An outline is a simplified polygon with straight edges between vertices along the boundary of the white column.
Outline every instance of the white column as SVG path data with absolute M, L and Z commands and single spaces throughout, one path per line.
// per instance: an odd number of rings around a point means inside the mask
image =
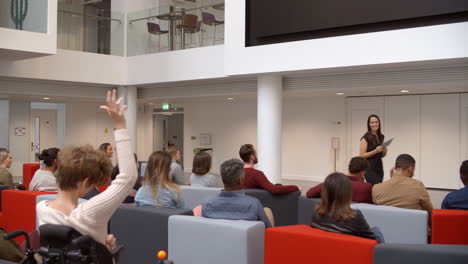
M 257 141 L 258 169 L 263 171 L 269 180 L 273 183 L 280 183 L 282 174 L 282 77 L 277 75 L 259 75 L 257 84 L 258 88 L 257 101 Z
M 136 154 L 136 150 L 137 138 L 136 140 L 137 132 L 137 86 L 118 86 L 118 93 L 119 97 L 124 97 L 123 104 L 127 105 L 127 110 L 125 113 L 126 122 L 129 133 L 131 140 L 132 151 Z

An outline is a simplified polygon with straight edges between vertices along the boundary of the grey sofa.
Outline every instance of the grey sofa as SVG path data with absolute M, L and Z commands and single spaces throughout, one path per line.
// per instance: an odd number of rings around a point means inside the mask
M 299 191 L 287 194 L 279 195 L 273 195 L 266 190 L 258 189 L 244 189 L 246 194 L 256 198 L 261 202 L 264 207 L 268 207 L 272 210 L 275 220 L 275 225 L 278 226 L 293 225 L 297 224 L 298 204 L 298 200 L 300 196 L 300 192 Z M 206 200 L 208 198 L 218 193 L 223 189 L 219 188 L 214 188 L 190 186 L 181 186 L 182 193 L 182 197 L 184 200 L 184 207 L 188 209 L 192 209 L 199 205 L 202 205 Z
M 298 200 L 301 193 L 298 191 L 287 194 L 278 195 L 274 195 L 265 190 L 259 189 L 244 189 L 246 194 L 256 198 L 261 202 L 263 206 L 271 209 L 273 213 L 275 221 L 275 226 L 279 226 L 296 225 L 298 221 Z
M 168 220 L 171 215 L 193 215 L 192 210 L 182 209 L 153 208 L 139 207 L 128 205 L 121 205 L 113 215 L 110 222 L 110 232 L 116 236 L 118 243 L 124 245 L 124 250 L 119 263 L 123 264 L 142 263 L 156 263 L 157 259 L 156 255 L 159 250 L 168 250 Z
M 300 196 L 298 200 L 298 219 L 297 223 L 301 225 L 310 225 L 312 221 L 312 218 L 315 213 L 315 206 L 319 204 L 320 202 L 320 198 L 308 198 L 304 196 Z
M 438 264 L 442 263 L 459 264 L 464 264 L 468 263 L 468 245 L 444 245 L 428 244 L 424 245 L 406 244 L 379 244 L 374 248 L 373 263 L 376 264 Z
M 175 264 L 192 264 L 196 263 L 211 264 L 262 264 L 264 261 L 264 235 L 265 227 L 262 222 L 254 221 L 211 219 L 201 217 L 176 215 L 169 218 L 169 259 L 174 261 Z
M 405 209 L 389 206 L 356 203 L 351 205 L 351 208 L 360 210 L 371 227 L 378 226 L 383 234 L 386 243 L 420 244 L 427 244 L 428 228 L 428 215 L 426 211 L 420 210 Z

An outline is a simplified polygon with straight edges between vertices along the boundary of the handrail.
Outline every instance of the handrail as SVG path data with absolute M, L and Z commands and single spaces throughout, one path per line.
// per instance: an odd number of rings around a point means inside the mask
M 191 11 L 199 9 L 211 7 L 220 5 L 220 3 L 216 3 L 218 4 L 215 4 L 204 6 L 188 9 L 180 10 L 171 12 L 163 13 L 164 14 L 176 14 L 178 13 Z M 128 23 L 130 24 L 137 21 L 146 20 L 152 18 L 157 18 L 157 17 L 162 15 L 163 14 L 159 14 L 157 15 L 149 16 L 147 17 L 130 20 Z
M 120 24 L 122 23 L 121 20 L 113 18 L 104 17 L 91 15 L 86 14 L 82 14 L 70 11 L 62 10 L 57 11 L 60 13 L 66 13 L 74 15 L 90 17 L 95 18 L 99 20 L 109 20 L 119 22 Z

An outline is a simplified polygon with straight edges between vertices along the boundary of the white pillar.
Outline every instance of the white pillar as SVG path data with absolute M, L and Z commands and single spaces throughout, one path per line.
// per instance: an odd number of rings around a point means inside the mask
M 257 84 L 258 88 L 257 101 L 257 141 L 258 169 L 264 172 L 268 179 L 273 183 L 281 183 L 282 167 L 282 77 L 277 75 L 259 75 Z
M 129 131 L 129 135 L 131 139 L 131 144 L 133 153 L 136 153 L 136 149 L 137 139 L 136 140 L 137 132 L 137 86 L 118 86 L 118 96 L 124 98 L 123 104 L 127 105 L 127 110 L 125 113 L 126 122 L 128 131 Z

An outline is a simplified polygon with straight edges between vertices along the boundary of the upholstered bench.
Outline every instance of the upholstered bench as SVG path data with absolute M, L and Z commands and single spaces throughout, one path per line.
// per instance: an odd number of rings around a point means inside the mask
M 110 233 L 115 235 L 119 244 L 124 245 L 124 251 L 120 259 L 119 263 L 123 264 L 146 263 L 156 263 L 157 259 L 156 255 L 159 250 L 168 250 L 168 220 L 171 215 L 192 215 L 192 210 L 182 209 L 155 208 L 147 207 L 138 207 L 130 205 L 121 205 L 115 212 L 110 221 Z
M 428 216 L 427 211 L 421 210 L 404 209 L 396 207 L 358 203 L 350 205 L 354 209 L 359 209 L 364 216 L 370 227 L 378 226 L 379 227 L 384 237 L 386 243 L 424 244 L 428 244 Z
M 262 264 L 264 251 L 264 235 L 265 227 L 263 222 L 236 220 L 211 219 L 202 217 L 174 215 L 169 218 L 169 259 L 178 264 L 191 264 L 195 263 L 212 264 Z

